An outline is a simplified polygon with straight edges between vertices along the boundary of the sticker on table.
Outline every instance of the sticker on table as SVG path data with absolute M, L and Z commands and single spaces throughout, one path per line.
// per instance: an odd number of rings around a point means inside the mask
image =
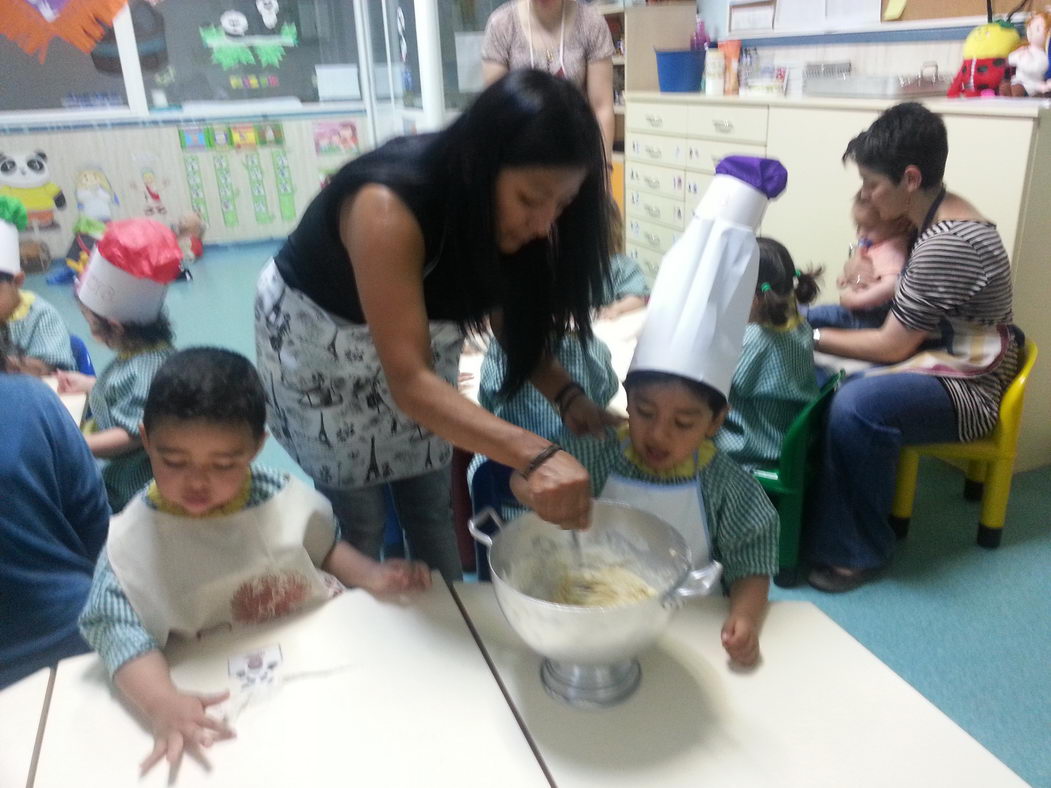
M 277 671 L 283 660 L 280 644 L 275 644 L 234 656 L 228 659 L 228 674 L 239 681 L 241 691 L 259 687 L 271 686 L 275 683 Z

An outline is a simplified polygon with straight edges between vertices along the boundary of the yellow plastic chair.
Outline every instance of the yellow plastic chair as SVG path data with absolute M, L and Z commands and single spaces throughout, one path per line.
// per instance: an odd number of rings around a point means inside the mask
M 953 442 L 907 446 L 900 451 L 895 493 L 889 522 L 900 539 L 907 534 L 914 504 L 920 454 L 968 461 L 964 493 L 968 500 L 982 500 L 976 544 L 989 549 L 998 547 L 1001 541 L 1011 484 L 1027 379 L 1036 363 L 1038 348 L 1034 342 L 1026 341 L 1018 373 L 1006 390 L 1001 402 L 997 424 L 987 437 L 964 443 Z

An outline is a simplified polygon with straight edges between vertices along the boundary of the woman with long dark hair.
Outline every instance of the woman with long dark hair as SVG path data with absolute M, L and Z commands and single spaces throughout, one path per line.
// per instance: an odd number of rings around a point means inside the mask
M 588 475 L 581 465 L 545 439 L 494 417 L 460 395 L 455 386 L 462 336 L 491 322 L 509 360 L 504 389 L 513 393 L 528 380 L 550 400 L 573 431 L 599 430 L 604 416 L 552 358 L 552 350 L 572 326 L 584 339 L 590 337 L 590 311 L 609 276 L 605 169 L 598 125 L 586 101 L 572 85 L 541 72 L 528 70 L 511 73 L 487 89 L 462 116 L 441 133 L 396 139 L 345 166 L 315 198 L 285 245 L 260 276 L 255 313 L 257 352 L 268 399 L 271 431 L 333 503 L 347 539 L 368 555 L 379 556 L 384 514 L 383 483 L 389 483 L 416 556 L 452 579 L 461 573 L 451 523 L 448 471 L 453 444 L 486 455 L 527 475 L 540 516 L 565 525 L 585 524 L 590 506 Z

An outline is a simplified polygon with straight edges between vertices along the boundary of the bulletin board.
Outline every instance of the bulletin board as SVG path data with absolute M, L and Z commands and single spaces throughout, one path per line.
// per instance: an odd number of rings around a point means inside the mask
M 986 0 L 907 0 L 902 14 L 896 21 L 915 21 L 944 19 L 958 17 L 986 17 Z M 993 14 L 1007 14 L 1018 5 L 1019 0 L 993 0 Z M 886 11 L 887 6 L 893 4 L 894 0 L 882 0 L 882 10 Z M 1041 3 L 1033 3 L 1035 7 Z

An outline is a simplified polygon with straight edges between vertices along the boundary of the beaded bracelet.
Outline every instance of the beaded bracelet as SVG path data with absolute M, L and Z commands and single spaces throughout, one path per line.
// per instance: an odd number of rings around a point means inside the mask
M 551 443 L 535 456 L 521 473 L 523 479 L 528 479 L 531 474 L 552 456 L 563 449 L 558 443 Z

